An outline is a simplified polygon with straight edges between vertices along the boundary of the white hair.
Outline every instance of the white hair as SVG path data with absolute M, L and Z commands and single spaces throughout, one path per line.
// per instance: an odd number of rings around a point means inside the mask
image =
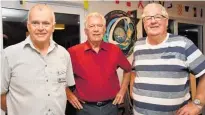
M 97 12 L 92 12 L 94 13 L 91 13 L 86 16 L 84 24 L 85 28 L 87 28 L 87 22 L 89 17 L 100 17 L 103 21 L 103 25 L 105 26 L 106 25 L 106 21 L 103 15 Z
M 165 8 L 165 6 L 164 8 L 161 4 L 153 2 L 154 3 L 150 3 L 145 6 L 142 14 L 141 18 L 144 18 L 146 15 L 144 11 L 149 7 L 151 6 L 155 6 L 160 8 L 161 10 L 162 15 L 166 17 L 167 18 L 169 18 L 169 16 Z

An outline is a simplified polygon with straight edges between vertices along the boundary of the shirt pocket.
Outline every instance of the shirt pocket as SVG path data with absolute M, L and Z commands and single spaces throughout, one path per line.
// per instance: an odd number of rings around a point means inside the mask
M 52 85 L 54 86 L 53 89 L 55 91 L 61 90 L 65 90 L 65 88 L 67 85 L 66 72 L 66 68 L 53 68 L 52 71 L 52 78 L 51 76 Z
M 160 57 L 163 59 L 171 59 L 175 58 L 175 55 L 164 55 Z
M 172 59 L 176 58 L 177 54 L 176 52 L 164 52 L 163 54 L 162 52 L 161 59 Z

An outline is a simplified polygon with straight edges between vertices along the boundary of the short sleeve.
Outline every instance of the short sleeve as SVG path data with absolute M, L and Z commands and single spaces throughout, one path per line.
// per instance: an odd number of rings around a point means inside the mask
M 120 49 L 119 49 L 118 53 L 119 53 L 118 59 L 118 63 L 119 65 L 124 71 L 129 72 L 132 70 L 131 64 L 130 63 L 127 59 L 126 57 Z
M 68 86 L 72 86 L 76 84 L 75 83 L 73 71 L 72 64 L 69 52 L 67 52 L 67 74 L 66 72 L 67 78 L 67 84 Z
M 8 58 L 6 56 L 4 51 L 2 54 L 2 69 L 1 84 L 1 94 L 8 92 L 10 82 L 11 76 L 11 70 L 9 66 Z
M 188 67 L 189 71 L 197 77 L 198 77 L 202 76 L 205 72 L 205 57 L 202 53 L 191 40 L 187 39 L 186 38 L 185 54 L 187 58 L 186 63 Z

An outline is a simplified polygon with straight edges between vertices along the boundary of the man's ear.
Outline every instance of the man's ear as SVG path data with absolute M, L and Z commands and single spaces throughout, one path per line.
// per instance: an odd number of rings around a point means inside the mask
M 54 21 L 53 26 L 53 31 L 52 32 L 56 31 L 55 30 L 56 21 L 55 23 Z

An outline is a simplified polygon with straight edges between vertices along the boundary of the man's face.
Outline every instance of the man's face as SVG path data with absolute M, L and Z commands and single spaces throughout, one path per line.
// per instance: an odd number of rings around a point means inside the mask
M 105 25 L 103 23 L 103 19 L 101 17 L 97 16 L 92 16 L 88 18 L 87 23 L 87 28 L 85 28 L 85 34 L 87 35 L 88 39 L 88 41 L 94 42 L 98 42 L 102 41 L 103 36 L 105 32 Z
M 31 40 L 37 43 L 48 43 L 50 40 L 50 38 L 52 34 L 54 31 L 54 25 L 53 20 L 54 20 L 51 12 L 48 8 L 44 7 L 42 8 L 37 8 L 39 7 L 32 9 L 31 13 L 30 11 L 30 15 L 27 25 L 27 27 L 29 31 Z
M 153 5 L 151 6 L 146 9 L 145 8 L 144 14 L 145 12 L 145 17 L 143 19 L 144 27 L 146 32 L 148 36 L 157 36 L 163 34 L 165 34 L 167 32 L 168 20 L 169 19 L 165 18 L 166 17 L 162 15 L 162 13 L 161 9 Z

